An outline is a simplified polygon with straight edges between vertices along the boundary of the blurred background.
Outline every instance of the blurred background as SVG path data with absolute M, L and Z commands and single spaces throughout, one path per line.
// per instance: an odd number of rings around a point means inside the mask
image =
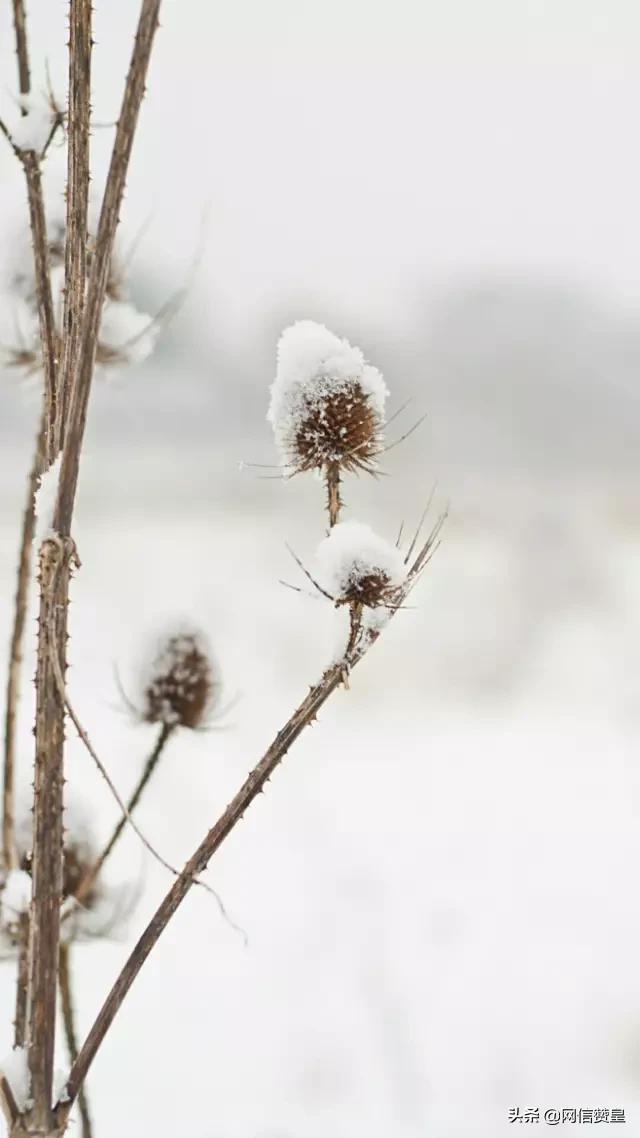
M 426 413 L 419 430 L 383 458 L 383 477 L 348 482 L 347 511 L 393 539 L 402 520 L 414 527 L 435 483 L 433 514 L 450 505 L 443 541 L 414 600 L 306 735 L 212 864 L 208 876 L 249 938 L 247 948 L 205 893 L 194 889 L 137 981 L 90 1075 L 96 1135 L 214 1138 L 495 1138 L 513 1131 L 509 1109 L 577 1107 L 625 1108 L 628 1134 L 640 1134 L 640 801 L 638 676 L 640 661 L 640 308 L 640 163 L 637 142 L 639 9 L 633 0 L 295 0 L 165 1 L 122 221 L 121 249 L 132 248 L 131 297 L 149 313 L 186 287 L 185 300 L 147 363 L 95 382 L 75 531 L 83 566 L 73 587 L 70 690 L 77 709 L 122 792 L 133 785 L 154 737 L 127 714 L 114 679 L 114 664 L 131 692 L 144 639 L 175 613 L 194 618 L 209 632 L 234 705 L 214 730 L 174 740 L 138 820 L 166 858 L 180 863 L 193 849 L 334 651 L 337 615 L 320 601 L 284 589 L 278 579 L 303 584 L 285 542 L 309 564 L 326 525 L 321 484 L 248 465 L 278 461 L 265 417 L 279 331 L 294 319 L 310 316 L 350 339 L 385 373 L 393 411 L 410 401 L 388 432 L 393 442 Z M 0 642 L 8 643 L 20 520 L 38 410 L 37 385 L 5 368 L 0 387 Z M 76 951 L 79 1020 L 86 1031 L 130 947 L 169 883 L 131 835 L 114 858 L 113 875 L 144 884 L 141 899 L 121 940 L 83 945 Z M 94 190 L 104 177 L 134 25 L 136 4 L 96 2 Z M 32 0 L 29 11 L 35 85 L 65 92 L 66 4 Z M 88 803 L 97 838 L 107 836 L 117 815 L 104 785 L 71 731 L 69 789 Z M 0 153 L 2 247 L 8 260 L 24 238 L 26 214 L 20 170 L 7 146 Z M 21 724 L 23 782 L 30 778 L 35 623 L 30 621 Z M 9 5 L 1 6 L 0 25 L 4 106 L 16 90 Z M 12 967 L 1 966 L 0 1050 L 10 1047 Z M 47 161 L 48 201 L 61 210 L 65 154 L 54 149 Z

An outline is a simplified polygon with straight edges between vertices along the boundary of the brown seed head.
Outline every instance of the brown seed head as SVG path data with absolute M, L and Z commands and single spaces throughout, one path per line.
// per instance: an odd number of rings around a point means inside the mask
M 343 470 L 348 471 L 359 469 L 371 471 L 372 465 L 381 448 L 382 422 L 358 380 L 348 380 L 342 387 L 328 392 L 323 398 L 314 392 L 313 397 L 303 399 L 289 443 L 290 465 L 298 471 L 323 470 L 329 463 L 338 463 Z
M 342 594 L 336 600 L 336 605 L 361 604 L 371 608 L 375 608 L 383 605 L 392 607 L 394 603 L 397 603 L 398 587 L 384 571 L 367 571 L 360 574 L 354 572 Z
M 148 723 L 163 723 L 169 726 L 178 725 L 193 729 L 201 725 L 211 707 L 217 686 L 209 653 L 198 633 L 181 632 L 169 636 L 162 644 L 151 666 L 150 678 L 145 689 L 143 717 Z

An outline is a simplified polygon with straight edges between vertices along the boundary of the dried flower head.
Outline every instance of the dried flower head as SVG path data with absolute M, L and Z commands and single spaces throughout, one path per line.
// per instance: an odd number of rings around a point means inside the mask
M 107 884 L 102 874 L 98 875 L 88 890 L 81 890 L 81 885 L 96 861 L 99 851 L 95 844 L 87 812 L 76 800 L 65 806 L 65 829 L 63 854 L 62 919 L 61 934 L 66 941 L 81 940 L 111 935 L 131 909 L 132 892 L 130 888 Z M 19 915 L 27 910 L 31 891 L 32 855 L 32 818 L 30 810 L 24 810 L 18 821 L 16 834 L 19 868 L 6 875 L 2 883 L 0 895 L 0 929 L 5 947 L 14 947 L 17 942 Z
M 381 606 L 393 608 L 398 604 L 407 575 L 407 569 L 400 550 L 380 537 L 367 525 L 353 521 L 337 523 L 317 549 L 317 574 L 320 585 L 334 600 L 337 605 L 362 605 L 373 609 Z
M 168 633 L 157 642 L 148 667 L 144 669 L 142 707 L 142 717 L 147 722 L 195 729 L 201 727 L 218 702 L 221 689 L 220 673 L 213 660 L 209 645 L 202 633 L 191 628 L 180 627 Z
M 158 320 L 136 308 L 128 299 L 123 268 L 114 256 L 110 263 L 96 354 L 96 364 L 106 369 L 143 361 L 153 352 L 160 327 Z M 9 342 L 5 333 L 2 344 L 7 364 L 27 375 L 33 375 L 41 369 L 41 351 L 35 281 L 30 258 L 23 257 L 10 278 L 11 313 L 7 322 L 12 325 Z M 65 252 L 65 224 L 55 220 L 50 228 L 49 249 L 50 272 L 55 321 L 60 335 L 62 330 L 64 304 Z M 90 236 L 88 250 L 88 268 L 93 255 L 93 240 Z
M 379 370 L 366 363 L 362 352 L 336 336 L 322 325 L 307 320 L 294 323 L 282 333 L 278 346 L 277 376 L 272 386 L 268 418 L 272 425 L 283 464 L 291 471 L 324 471 L 332 465 L 346 471 L 359 469 L 374 472 L 376 459 L 381 451 L 387 389 Z

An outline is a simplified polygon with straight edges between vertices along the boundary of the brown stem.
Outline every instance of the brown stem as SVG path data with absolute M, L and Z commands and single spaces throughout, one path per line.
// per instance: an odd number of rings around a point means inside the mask
M 63 673 L 66 666 L 66 630 L 70 566 L 74 554 L 71 541 L 45 540 L 40 555 L 40 602 L 36 680 L 36 748 L 34 789 L 33 884 L 31 914 L 29 993 L 29 1064 L 31 1073 L 33 1105 L 30 1118 L 36 1130 L 51 1128 L 51 1104 L 54 1052 L 60 912 L 63 878 L 63 794 L 64 702 L 59 694 L 51 661 L 53 650 L 57 651 Z
M 73 1063 L 77 1057 L 78 1049 L 73 998 L 71 962 L 71 946 L 67 943 L 61 943 L 60 949 L 58 978 L 59 982 L 61 1009 L 64 1030 L 70 1061 Z M 82 1138 L 92 1138 L 92 1127 L 86 1092 L 84 1087 L 79 1091 L 78 1102 L 82 1126 Z
M 27 1012 L 29 965 L 29 913 L 21 913 L 18 925 L 18 960 L 16 982 L 16 993 L 14 1031 L 14 1047 L 23 1047 L 26 1042 Z
M 29 1113 L 30 1126 L 46 1130 L 52 1127 L 52 1097 L 60 926 L 60 908 L 63 880 L 63 808 L 65 704 L 57 685 L 52 659 L 54 652 L 64 679 L 66 660 L 69 585 L 75 550 L 66 530 L 67 537 L 45 542 L 40 553 L 40 602 L 36 683 L 36 745 L 34 791 L 33 862 L 28 1001 L 29 1009 L 29 1060 L 33 1106 Z M 89 171 L 90 63 L 92 41 L 90 0 L 71 0 L 69 14 L 69 171 L 67 205 L 66 265 L 65 338 L 63 383 L 65 391 L 58 408 L 55 347 L 49 376 L 47 361 L 49 351 L 42 319 L 41 326 L 46 387 L 46 447 L 48 467 L 55 461 L 61 445 L 63 425 L 61 415 L 71 381 L 70 371 L 77 351 L 78 335 L 76 321 L 83 315 L 86 255 L 86 217 Z M 40 176 L 38 159 L 32 151 L 23 155 L 24 169 Z M 47 263 L 46 270 L 49 299 L 51 294 Z M 48 256 L 45 233 L 44 250 Z
M 142 0 L 136 36 L 110 163 L 92 260 L 79 345 L 75 364 L 54 525 L 57 531 L 64 536 L 69 536 L 79 471 L 80 455 L 84 433 L 100 323 L 119 215 L 140 108 L 144 94 L 147 73 L 156 30 L 161 0 Z
M 90 172 L 91 62 L 92 36 L 91 25 L 92 11 L 91 0 L 71 0 L 70 7 L 68 130 L 67 203 L 65 239 L 65 292 L 62 330 L 63 342 L 56 427 L 56 451 L 62 447 L 69 394 L 80 347 L 81 325 L 85 301 L 87 258 L 88 211 Z
M 20 690 L 20 679 L 32 562 L 32 548 L 35 531 L 35 496 L 43 466 L 44 430 L 40 430 L 31 470 L 29 474 L 26 505 L 24 509 L 11 640 L 10 645 L 5 714 L 2 828 L 2 853 L 4 865 L 9 869 L 17 868 L 17 854 L 15 846 L 15 745 L 16 721 Z
M 173 732 L 175 725 L 163 724 L 154 748 L 146 762 L 139 780 L 126 805 L 126 813 L 123 813 L 103 851 L 89 869 L 78 887 L 75 896 L 77 902 L 82 903 L 88 895 L 105 863 L 116 845 L 155 770 L 164 748 Z
M 30 75 L 26 26 L 26 17 L 24 0 L 13 0 L 13 14 L 17 61 L 18 65 L 19 88 L 21 94 L 28 94 L 30 89 Z
M 49 249 L 39 156 L 33 151 L 23 151 L 21 157 L 26 180 L 34 260 L 36 295 L 42 356 L 48 465 L 55 459 L 54 446 L 54 437 L 56 414 L 56 375 L 58 352 L 58 335 L 55 324 L 55 318 L 51 286 Z
M 332 462 L 327 465 L 326 472 L 327 500 L 327 505 L 329 516 L 329 524 L 331 529 L 339 520 L 340 512 L 342 505 L 340 494 L 340 464 L 337 462 Z

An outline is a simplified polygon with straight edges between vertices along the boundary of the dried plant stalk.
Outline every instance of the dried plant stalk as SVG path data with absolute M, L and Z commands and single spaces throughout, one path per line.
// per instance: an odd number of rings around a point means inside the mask
M 10 646 L 5 714 L 2 828 L 2 854 L 4 866 L 9 870 L 17 867 L 17 856 L 15 846 L 15 746 L 17 711 L 20 692 L 20 677 L 23 654 L 23 647 L 32 565 L 32 549 L 35 531 L 35 496 L 43 466 L 44 430 L 40 431 L 28 482 L 27 497 L 23 517 L 12 632 Z
M 160 0 L 143 0 L 106 186 L 85 305 L 79 294 L 68 308 L 72 322 L 80 311 L 82 317 L 73 352 L 66 351 L 71 373 L 65 376 L 64 406 L 69 407 L 54 524 L 57 538 L 44 544 L 40 563 L 41 593 L 38 643 L 32 918 L 29 979 L 30 1035 L 29 1064 L 31 1072 L 33 1107 L 29 1114 L 30 1124 L 46 1133 L 53 1130 L 52 1086 L 63 861 L 63 758 L 65 703 L 60 693 L 52 660 L 56 660 L 65 677 L 69 585 L 75 550 L 70 535 L 80 459 L 100 322 L 121 203 L 158 17 Z M 79 195 L 81 216 L 87 187 L 81 183 L 82 171 L 88 171 L 89 63 L 91 44 L 90 0 L 72 0 L 70 9 L 71 43 L 70 59 L 72 100 L 76 100 L 76 113 L 69 121 L 69 146 L 75 153 L 75 172 L 68 188 L 69 199 Z M 71 284 L 78 294 L 85 288 L 78 267 L 86 263 L 86 225 L 75 228 L 76 252 L 70 251 L 65 264 L 75 266 Z
M 59 692 L 51 658 L 54 651 L 64 677 L 66 663 L 68 599 L 72 563 L 76 562 L 75 548 L 67 533 L 63 538 L 44 542 L 40 556 L 40 600 L 36 686 L 36 747 L 34 784 L 33 877 L 29 961 L 29 1064 L 33 1105 L 29 1113 L 30 1123 L 46 1132 L 53 1124 L 52 1105 L 56 1010 L 60 935 L 60 907 L 63 883 L 63 812 L 65 703 Z M 91 30 L 91 0 L 71 0 L 69 14 L 69 177 L 67 189 L 66 280 L 65 321 L 68 342 L 64 350 L 66 371 L 62 377 L 65 389 L 64 405 L 72 378 L 71 373 L 78 340 L 77 320 L 83 315 L 87 237 L 86 226 L 89 167 L 89 149 Z M 47 465 L 54 463 L 61 445 L 62 426 L 54 386 L 46 396 Z M 43 341 L 46 380 L 46 345 Z
M 70 1061 L 74 1062 L 78 1053 L 78 1048 L 72 987 L 71 946 L 63 942 L 60 947 L 59 970 L 59 985 L 62 1020 Z M 92 1138 L 92 1126 L 86 1091 L 84 1086 L 80 1091 L 78 1097 L 78 1104 L 82 1129 L 82 1138 Z
M 73 552 L 72 542 L 47 540 L 43 545 L 40 557 L 40 604 L 36 682 L 36 746 L 34 792 L 34 816 L 29 989 L 29 1062 L 33 1096 L 32 1122 L 46 1134 L 52 1123 L 51 1106 L 53 1077 L 60 914 L 63 877 L 63 762 L 65 705 L 59 695 L 51 662 L 52 646 L 63 653 L 61 665 L 64 671 L 66 656 L 66 623 L 70 569 Z

